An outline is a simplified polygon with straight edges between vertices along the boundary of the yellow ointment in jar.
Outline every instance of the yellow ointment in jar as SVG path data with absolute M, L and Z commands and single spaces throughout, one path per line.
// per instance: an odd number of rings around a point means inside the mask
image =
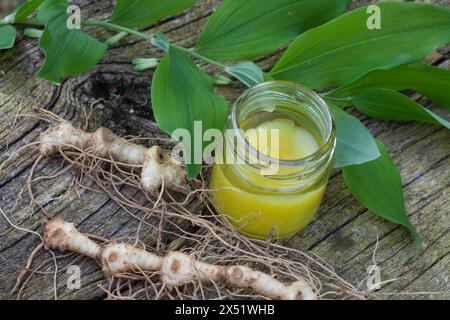
M 270 237 L 278 239 L 291 237 L 311 222 L 319 207 L 325 191 L 332 165 L 332 161 L 336 143 L 334 123 L 328 105 L 313 91 L 295 83 L 280 81 L 274 81 L 261 84 L 246 91 L 234 104 L 225 129 L 223 154 L 216 156 L 216 163 L 213 167 L 210 186 L 212 191 L 214 205 L 219 213 L 225 215 L 232 224 L 242 233 L 252 237 L 263 239 Z

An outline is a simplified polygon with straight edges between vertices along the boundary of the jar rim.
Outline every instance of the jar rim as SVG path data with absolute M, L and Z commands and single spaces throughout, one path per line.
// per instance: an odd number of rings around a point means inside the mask
M 329 107 L 322 97 L 315 92 L 313 90 L 295 82 L 280 80 L 275 80 L 273 81 L 268 81 L 257 85 L 245 91 L 236 101 L 233 105 L 231 113 L 231 122 L 237 138 L 240 143 L 245 146 L 245 150 L 251 155 L 257 157 L 267 163 L 276 163 L 282 167 L 291 167 L 302 166 L 314 162 L 320 161 L 329 154 L 329 150 L 335 146 L 335 124 Z M 260 152 L 247 142 L 242 131 L 239 127 L 238 118 L 238 112 L 243 100 L 247 98 L 256 91 L 265 87 L 268 89 L 275 86 L 280 87 L 284 87 L 295 90 L 323 111 L 328 124 L 327 129 L 327 133 L 319 149 L 306 157 L 291 160 L 277 159 Z

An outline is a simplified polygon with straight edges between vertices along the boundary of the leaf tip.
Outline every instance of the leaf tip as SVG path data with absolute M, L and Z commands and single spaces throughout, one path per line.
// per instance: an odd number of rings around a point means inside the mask
M 423 244 L 423 240 L 422 238 L 416 230 L 412 225 L 409 225 L 408 228 L 415 241 L 416 248 L 418 249 L 422 249 Z

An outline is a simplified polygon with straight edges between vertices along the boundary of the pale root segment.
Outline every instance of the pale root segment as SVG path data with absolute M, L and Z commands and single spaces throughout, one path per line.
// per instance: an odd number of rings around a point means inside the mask
M 141 179 L 143 186 L 146 191 L 154 191 L 161 187 L 163 183 L 165 187 L 172 188 L 177 188 L 183 184 L 185 173 L 182 167 L 174 163 L 169 154 L 159 147 L 146 148 L 140 145 L 131 143 L 113 133 L 109 129 L 101 128 L 92 133 L 88 133 L 80 129 L 73 126 L 70 122 L 62 120 L 57 124 L 52 126 L 46 131 L 41 134 L 39 152 L 43 157 L 47 157 L 59 151 L 72 149 L 81 152 L 90 152 L 96 157 L 115 160 L 119 166 L 121 164 L 125 165 L 142 167 Z
M 158 272 L 163 283 L 170 288 L 186 285 L 194 281 L 224 283 L 236 288 L 244 288 L 251 289 L 256 293 L 271 299 L 288 300 L 315 300 L 317 297 L 310 285 L 306 281 L 300 280 L 288 285 L 284 284 L 270 275 L 252 269 L 244 266 L 218 266 L 198 261 L 193 256 L 178 252 L 169 252 L 166 256 L 162 257 L 124 243 L 111 243 L 104 246 L 99 245 L 78 231 L 73 224 L 58 220 L 44 222 L 43 240 L 45 248 L 78 253 L 96 260 L 100 265 L 107 276 L 119 276 L 124 273 L 140 270 Z

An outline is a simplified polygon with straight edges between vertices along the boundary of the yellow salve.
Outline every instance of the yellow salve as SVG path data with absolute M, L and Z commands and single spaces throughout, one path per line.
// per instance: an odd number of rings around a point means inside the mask
M 312 187 L 293 192 L 277 192 L 269 191 L 278 188 L 276 179 L 268 179 L 262 175 L 250 175 L 250 181 L 243 181 L 242 176 L 236 173 L 236 168 L 227 164 L 217 164 L 213 167 L 211 183 L 216 208 L 222 213 L 229 217 L 230 222 L 234 224 L 242 233 L 254 237 L 264 239 L 270 236 L 277 238 L 285 238 L 293 235 L 310 223 L 318 209 L 326 188 L 327 179 L 323 179 L 318 183 L 311 183 Z M 275 119 L 263 122 L 256 127 L 245 131 L 245 136 L 247 143 L 257 150 L 271 157 L 283 160 L 293 160 L 302 159 L 315 153 L 321 146 L 319 140 L 308 130 L 296 124 L 291 119 L 275 118 Z M 279 139 L 270 139 L 271 135 L 266 133 L 272 129 L 278 129 Z

